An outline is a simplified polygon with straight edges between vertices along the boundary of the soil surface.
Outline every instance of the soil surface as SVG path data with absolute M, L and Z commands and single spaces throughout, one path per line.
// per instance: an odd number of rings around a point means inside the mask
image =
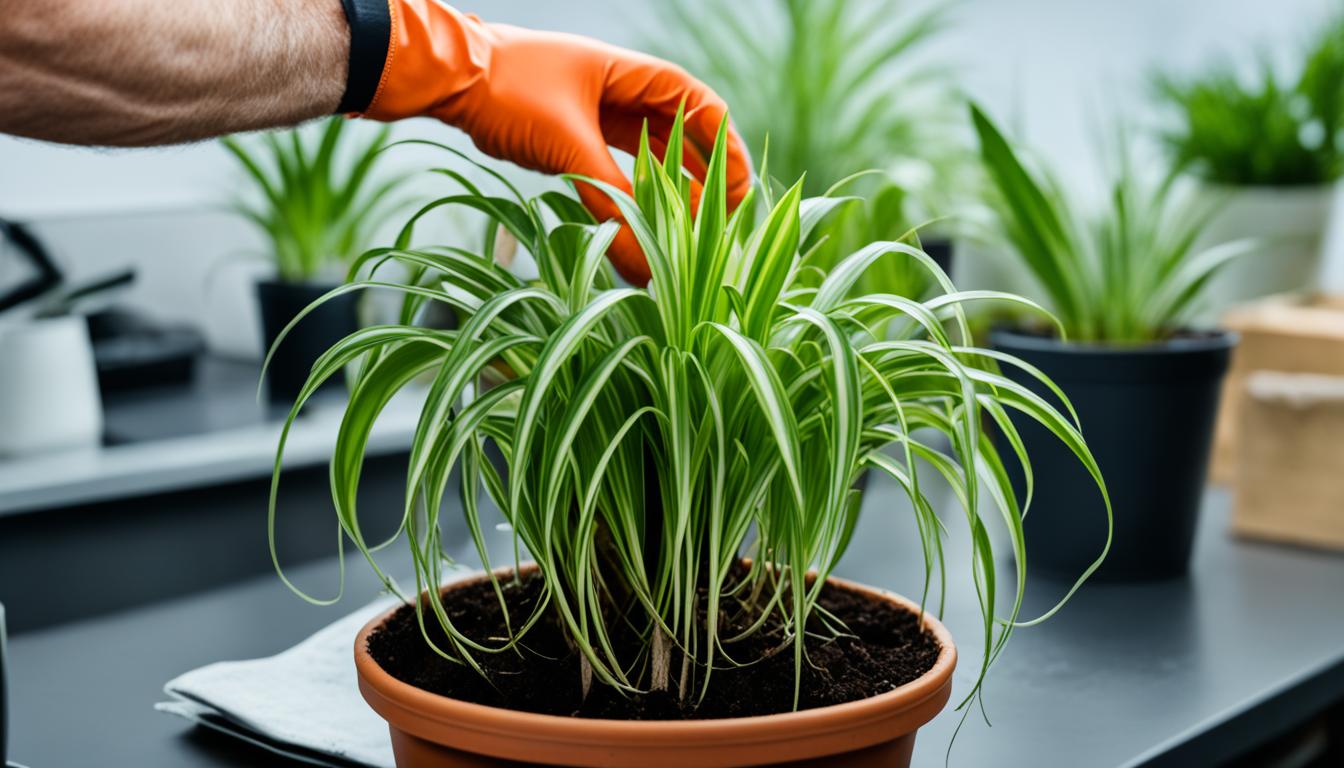
M 427 646 L 411 606 L 402 606 L 387 624 L 369 636 L 368 647 L 374 659 L 393 677 L 430 692 L 475 703 L 537 713 L 629 720 L 716 718 L 773 714 L 790 711 L 794 692 L 794 662 L 792 645 L 781 647 L 778 627 L 770 627 L 726 648 L 740 667 L 730 666 L 720 655 L 704 700 L 695 706 L 703 671 L 697 668 L 692 676 L 694 693 L 683 706 L 673 691 L 623 696 L 594 679 L 587 697 L 583 697 L 579 656 L 569 648 L 557 624 L 548 616 L 540 620 L 523 638 L 521 652 L 475 653 L 473 657 L 487 673 L 484 677 L 466 665 L 444 659 Z M 819 605 L 842 621 L 849 634 L 832 639 L 808 636 L 808 663 L 804 663 L 799 709 L 808 709 L 868 698 L 909 682 L 931 669 L 941 649 L 936 639 L 919 627 L 916 615 L 897 606 L 871 600 L 863 594 L 829 585 L 822 592 Z M 488 582 L 453 589 L 445 605 L 455 628 L 484 645 L 497 648 L 507 634 L 497 598 Z M 527 619 L 541 594 L 541 578 L 529 575 L 520 585 L 500 580 L 515 628 Z M 633 631 L 613 639 L 619 658 L 627 664 L 640 658 L 641 641 Z M 726 639 L 747 626 L 746 617 L 737 619 L 722 611 L 729 626 L 720 633 Z M 440 648 L 450 647 L 430 613 L 425 621 Z M 672 688 L 674 692 L 682 660 L 679 653 L 673 655 Z

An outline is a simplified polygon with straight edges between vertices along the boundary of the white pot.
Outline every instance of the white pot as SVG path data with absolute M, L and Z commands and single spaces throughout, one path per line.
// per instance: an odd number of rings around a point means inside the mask
M 0 456 L 18 456 L 47 451 L 98 445 L 101 439 L 103 424 L 101 401 L 86 319 L 80 315 L 0 325 Z
M 1247 237 L 1262 240 L 1262 247 L 1226 266 L 1210 283 L 1202 301 L 1201 319 L 1214 320 L 1232 306 L 1269 294 L 1319 289 L 1322 274 L 1323 242 L 1329 222 L 1335 190 L 1333 185 L 1298 187 L 1230 187 L 1210 186 L 1203 191 L 1221 205 L 1200 239 L 1200 248 Z

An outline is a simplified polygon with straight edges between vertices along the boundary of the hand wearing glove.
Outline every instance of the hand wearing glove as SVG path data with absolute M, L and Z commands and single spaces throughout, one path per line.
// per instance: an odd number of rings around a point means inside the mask
M 630 186 L 608 150 L 608 145 L 635 154 L 644 120 L 649 121 L 651 146 L 661 156 L 666 149 L 659 137 L 667 136 L 679 106 L 685 101 L 685 164 L 692 174 L 703 181 L 707 159 L 727 107 L 720 97 L 680 68 L 659 59 L 583 37 L 486 23 L 434 0 L 386 0 L 390 20 L 380 16 L 382 0 L 345 0 L 352 30 L 351 78 L 342 107 L 370 118 L 386 121 L 427 114 L 464 130 L 484 153 L 543 173 L 585 175 L 629 191 Z M 649 281 L 648 267 L 632 233 L 624 226 L 608 253 L 620 275 L 640 286 Z M 729 138 L 729 207 L 737 207 L 749 187 L 751 170 L 745 146 L 734 130 Z M 620 218 L 615 204 L 594 186 L 580 183 L 577 188 L 584 205 L 600 220 Z M 380 62 L 378 41 L 386 34 L 386 56 Z M 361 93 L 371 91 L 366 107 L 360 107 Z M 378 68 L 376 85 L 371 73 Z

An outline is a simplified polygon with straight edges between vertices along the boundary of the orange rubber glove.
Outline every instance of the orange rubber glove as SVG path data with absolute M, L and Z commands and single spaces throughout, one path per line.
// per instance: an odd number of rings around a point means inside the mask
M 362 116 L 387 121 L 426 114 L 464 130 L 484 153 L 545 173 L 569 173 L 590 176 L 629 191 L 630 185 L 608 150 L 608 145 L 633 154 L 637 151 L 643 120 L 649 120 L 651 146 L 661 157 L 666 147 L 657 137 L 667 137 L 680 104 L 685 101 L 686 168 L 703 181 L 706 161 L 727 108 L 721 97 L 678 67 L 659 59 L 583 37 L 485 23 L 434 0 L 390 0 L 391 34 L 378 88 Z M 635 285 L 646 285 L 650 275 L 642 253 L 628 227 L 623 227 L 608 254 L 621 276 Z M 736 207 L 750 186 L 751 170 L 746 148 L 735 131 L 731 134 L 728 171 L 730 207 Z M 593 185 L 578 184 L 581 200 L 598 220 L 620 219 L 617 207 Z

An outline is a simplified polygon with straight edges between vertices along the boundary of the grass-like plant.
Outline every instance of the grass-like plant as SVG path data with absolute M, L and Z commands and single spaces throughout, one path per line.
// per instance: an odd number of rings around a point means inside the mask
M 239 203 L 234 208 L 266 236 L 280 279 L 291 283 L 310 280 L 334 266 L 337 272 L 372 245 L 373 232 L 392 210 L 391 194 L 402 179 L 379 176 L 376 167 L 388 142 L 389 128 L 383 127 L 364 140 L 351 137 L 350 120 L 332 116 L 317 133 L 302 129 L 266 133 L 252 140 L 228 137 L 221 140 L 224 147 L 234 156 L 261 194 L 256 203 Z
M 908 494 L 925 556 L 927 601 L 944 574 L 943 539 L 956 524 L 939 518 L 927 493 L 930 473 L 943 478 L 962 505 L 984 635 L 983 672 L 1018 623 L 1025 581 L 1022 518 L 1000 454 L 982 426 L 985 417 L 1003 431 L 1009 460 L 1029 464 L 1008 411 L 1026 413 L 1060 437 L 1101 484 L 1099 473 L 1074 421 L 998 372 L 999 363 L 1035 371 L 1002 353 L 968 347 L 962 304 L 988 299 L 1035 306 L 1023 298 L 988 291 L 958 293 L 926 254 L 901 242 L 875 242 L 847 257 L 815 288 L 798 287 L 799 248 L 834 199 L 803 199 L 801 180 L 776 200 L 765 186 L 755 190 L 766 213 L 760 223 L 726 209 L 725 128 L 720 128 L 696 214 L 680 154 L 682 127 L 677 119 L 661 163 L 644 141 L 635 163 L 633 197 L 592 179 L 618 204 L 648 258 L 653 280 L 648 288 L 618 287 L 604 257 L 618 223 L 596 223 L 572 197 L 552 192 L 528 200 L 489 167 L 505 193 L 489 195 L 452 168 L 440 169 L 464 189 L 422 207 L 393 247 L 371 250 L 354 262 L 349 283 L 328 295 L 377 288 L 405 293 L 404 323 L 363 328 L 331 348 L 315 365 L 288 423 L 324 379 L 350 363 L 360 364 L 331 462 L 331 489 L 341 532 L 379 569 L 355 502 L 370 427 L 393 395 L 424 375 L 432 378 L 411 448 L 401 529 L 409 544 L 421 620 L 440 624 L 449 639 L 441 654 L 475 667 L 477 655 L 513 648 L 543 616 L 559 622 L 581 656 L 581 675 L 625 692 L 667 689 L 691 706 L 710 689 L 714 668 L 745 663 L 719 622 L 721 609 L 754 616 L 748 635 L 774 627 L 800 673 L 807 658 L 803 634 L 833 635 L 844 630 L 816 607 L 822 583 L 845 552 L 860 510 L 854 483 L 867 470 L 886 473 Z M 450 475 L 461 469 L 459 505 L 476 548 L 488 567 L 482 489 L 540 570 L 545 592 L 534 613 L 512 621 L 512 640 L 491 644 L 455 629 L 436 590 L 447 562 L 441 524 Z M 488 215 L 536 257 L 540 280 L 525 283 L 480 253 L 455 247 L 407 248 L 416 220 L 445 206 L 466 206 Z M 852 287 L 872 265 L 891 259 L 911 259 L 929 270 L 944 292 L 923 302 L 891 294 L 852 296 Z M 1018 580 L 1006 599 L 999 591 L 992 527 L 1005 529 Z M 420 327 L 412 321 L 427 301 L 449 304 L 463 320 L 455 331 Z M 612 637 L 630 627 L 641 634 L 644 649 L 637 658 L 619 658 Z M 393 262 L 410 269 L 410 279 L 380 280 L 381 267 Z M 867 328 L 891 323 L 900 330 L 878 339 Z M 753 558 L 744 578 L 732 575 L 744 554 Z M 948 452 L 931 433 L 946 435 Z
M 1276 70 L 1266 57 L 1251 78 L 1244 75 L 1230 60 L 1190 80 L 1160 74 L 1154 79 L 1157 96 L 1177 117 L 1163 137 L 1177 166 L 1212 182 L 1229 185 L 1295 186 L 1334 182 L 1344 170 L 1344 13 L 1337 16 L 1320 27 L 1303 53 L 1302 70 L 1295 81 Z
M 946 67 L 919 57 L 919 51 L 948 26 L 946 5 L 914 10 L 906 0 L 745 0 L 675 0 L 655 5 L 661 23 L 650 44 L 661 54 L 679 62 L 714 86 L 733 107 L 734 123 L 750 146 L 760 150 L 768 143 L 772 174 L 786 181 L 804 178 L 803 196 L 820 196 L 831 186 L 858 170 L 888 168 L 901 159 L 931 162 L 950 152 L 947 128 L 956 128 L 956 107 L 949 97 L 953 86 Z
M 1110 190 L 1109 211 L 1086 219 L 1069 206 L 1069 197 L 1047 174 L 1028 172 L 1005 137 L 980 109 L 972 104 L 970 112 L 980 143 L 982 162 L 997 194 L 991 198 L 1006 241 L 1048 296 L 1067 336 L 1076 342 L 1141 343 L 1162 340 L 1181 330 L 1209 281 L 1225 264 L 1251 250 L 1252 242 L 1238 240 L 1198 251 L 1194 244 L 1216 208 L 1179 194 L 1174 175 L 1157 184 L 1148 183 L 1135 172 L 1128 148 L 1120 147 L 1119 167 Z
M 855 197 L 818 226 L 807 263 L 828 271 L 844 256 L 873 240 L 897 240 L 930 217 L 946 215 L 964 181 L 969 154 L 955 138 L 963 128 L 951 70 L 925 54 L 928 45 L 949 27 L 948 5 L 916 7 L 904 0 L 672 0 L 654 4 L 660 22 L 649 43 L 660 55 L 680 63 L 715 87 L 733 107 L 735 123 L 748 145 L 769 155 L 769 175 L 790 182 L 802 178 L 804 198 L 841 193 Z M 911 263 L 878 264 L 861 279 L 862 289 L 918 296 L 933 284 L 924 270 Z M 864 176 L 841 184 L 857 172 Z

